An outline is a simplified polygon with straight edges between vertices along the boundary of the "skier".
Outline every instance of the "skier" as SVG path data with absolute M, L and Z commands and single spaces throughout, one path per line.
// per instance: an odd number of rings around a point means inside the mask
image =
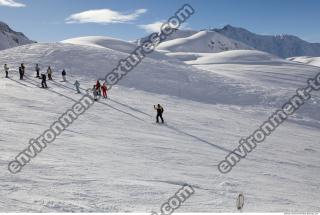
M 104 100 L 105 99 L 107 99 L 107 88 L 106 83 L 105 81 L 101 88 L 102 90 Z
M 9 68 L 6 63 L 4 66 L 4 70 L 6 74 L 5 78 L 10 78 L 8 76 Z
M 163 124 L 164 122 L 162 115 L 164 111 L 163 107 L 159 104 L 157 105 L 158 106 L 154 105 L 154 109 L 157 111 L 156 122 L 159 123 L 159 116 L 162 122 Z
M 21 68 L 24 76 L 25 73 L 25 67 L 23 63 L 21 64 Z
M 20 80 L 23 80 L 24 73 L 22 67 L 19 67 L 19 70 Z
M 40 78 L 40 68 L 38 64 L 37 63 L 35 68 L 36 72 L 36 78 Z
M 81 93 L 79 87 L 80 89 L 80 83 L 76 80 L 74 84 L 76 88 L 77 92 L 77 93 Z
M 50 66 L 49 66 L 47 70 L 48 78 L 50 80 L 52 80 L 52 70 Z
M 46 75 L 45 74 L 41 74 L 42 83 L 41 81 L 42 88 L 48 88 L 46 82 Z
M 96 85 L 96 90 L 98 95 L 101 96 L 101 85 L 99 81 L 100 80 L 97 80 Z
M 97 101 L 98 100 L 97 96 L 98 98 L 98 91 L 96 85 L 93 85 L 92 91 L 93 91 L 94 100 Z
M 66 71 L 64 69 L 62 72 L 62 76 L 63 82 L 64 82 L 68 81 L 66 79 Z

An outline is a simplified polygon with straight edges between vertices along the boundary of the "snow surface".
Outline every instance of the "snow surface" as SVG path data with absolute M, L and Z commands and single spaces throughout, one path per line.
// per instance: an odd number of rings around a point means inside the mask
M 280 58 L 265 52 L 258 51 L 254 50 L 235 50 L 231 51 L 227 51 L 218 53 L 194 53 L 190 52 L 186 53 L 182 52 L 172 52 L 166 53 L 167 55 L 175 58 L 185 62 L 192 65 L 215 64 L 286 64 L 291 63 Z
M 163 42 L 156 49 L 162 50 L 166 50 L 174 52 L 196 52 L 209 53 L 213 53 L 231 50 L 246 49 L 253 49 L 248 46 L 240 42 L 235 41 L 224 36 L 216 32 L 212 31 L 201 31 L 191 36 L 184 38 L 179 38 Z
M 1 125 L 0 136 L 1 150 L 0 165 L 3 171 L 0 177 L 0 212 L 142 212 L 159 211 L 161 204 L 165 202 L 185 183 L 192 184 L 196 193 L 185 202 L 178 212 L 235 212 L 236 197 L 241 191 L 245 197 L 244 212 L 309 211 L 320 211 L 320 145 L 319 138 L 320 118 L 319 109 L 320 101 L 319 92 L 296 114 L 286 122 L 252 153 L 235 167 L 230 174 L 223 175 L 217 171 L 217 164 L 236 146 L 239 139 L 250 134 L 291 96 L 295 93 L 296 88 L 305 86 L 307 79 L 315 76 L 319 68 L 281 60 L 259 52 L 231 52 L 209 57 L 200 53 L 189 53 L 194 59 L 185 61 L 171 60 L 159 53 L 159 59 L 149 57 L 109 92 L 110 99 L 99 102 L 83 115 L 18 174 L 13 175 L 7 171 L 7 164 L 28 144 L 28 140 L 41 134 L 66 110 L 81 96 L 76 94 L 73 85 L 75 79 L 80 80 L 82 88 L 92 87 L 95 79 L 103 77 L 117 65 L 117 61 L 128 56 L 123 49 L 117 50 L 117 41 L 105 48 L 73 44 L 31 44 L 0 52 L 0 66 L 7 62 L 14 71 L 9 72 L 11 79 L 0 78 L 0 117 Z M 34 78 L 34 64 L 39 62 L 43 70 L 49 65 L 53 66 L 55 82 L 48 82 L 49 90 L 39 89 L 40 80 Z M 167 125 L 155 125 L 153 104 L 163 104 L 165 109 L 164 115 Z M 26 64 L 27 80 L 19 81 L 16 69 L 22 61 Z M 63 68 L 67 70 L 67 83 L 60 82 L 60 72 Z M 178 53 L 172 53 L 171 58 L 180 59 Z
M 79 45 L 83 45 L 101 48 L 108 48 L 114 50 L 123 52 L 128 53 L 132 52 L 136 47 L 137 46 L 133 43 L 128 42 L 120 40 L 113 38 L 101 36 L 89 36 L 87 37 L 83 37 L 73 38 L 62 41 L 62 43 L 65 43 Z
M 61 43 L 66 44 L 71 44 L 75 45 L 88 46 L 98 48 L 110 49 L 116 52 L 122 52 L 127 54 L 127 56 L 133 52 L 138 46 L 134 43 L 121 40 L 109 37 L 101 36 L 86 36 L 88 37 L 83 37 L 73 38 L 62 41 L 61 42 Z M 165 60 L 169 61 L 173 59 L 168 58 L 164 55 L 156 51 L 152 52 L 154 53 L 149 54 L 148 58 L 153 58 L 159 60 Z
M 176 29 L 172 34 L 167 36 L 165 40 L 166 41 L 167 41 L 180 38 L 184 38 L 189 37 L 199 32 L 195 30 L 183 29 Z M 149 36 L 147 36 L 145 37 L 137 40 L 133 43 L 140 44 L 141 44 L 146 41 L 149 40 Z
M 220 29 L 214 29 L 195 31 L 197 30 L 177 30 L 169 37 L 166 40 L 159 48 L 176 52 L 197 52 L 212 53 L 221 52 L 229 50 L 249 50 L 253 49 L 269 53 L 276 56 L 283 58 L 298 56 L 320 56 L 320 43 L 311 43 L 303 40 L 298 37 L 291 35 L 261 35 L 253 33 L 243 28 L 236 27 L 229 25 L 227 25 Z M 138 44 L 147 39 L 147 36 L 137 41 Z
M 288 60 L 301 63 L 314 66 L 320 67 L 320 57 L 314 57 L 306 56 L 302 56 L 300 57 L 296 57 L 288 58 Z

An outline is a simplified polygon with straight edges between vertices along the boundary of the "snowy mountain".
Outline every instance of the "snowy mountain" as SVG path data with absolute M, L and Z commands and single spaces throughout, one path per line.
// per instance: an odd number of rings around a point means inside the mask
M 178 29 L 176 29 L 171 35 L 167 36 L 167 38 L 163 41 L 167 41 L 180 38 L 185 38 L 193 35 L 199 32 L 200 31 L 192 30 L 188 30 L 182 29 L 184 30 Z M 139 44 L 140 44 L 147 40 L 148 38 L 148 36 L 147 36 L 145 37 L 144 37 L 135 41 L 134 43 Z
M 216 53 L 195 53 L 175 52 L 165 53 L 167 55 L 185 62 L 185 63 L 193 65 L 198 65 L 219 64 L 257 64 L 261 65 L 266 64 L 271 64 L 275 65 L 280 64 L 289 64 L 290 62 L 268 53 L 255 50 L 231 50 L 233 51 L 228 51 Z
M 101 36 L 89 36 L 87 37 L 83 37 L 73 38 L 62 41 L 61 40 L 62 43 L 80 45 L 95 47 L 100 48 L 108 48 L 113 50 L 122 52 L 127 53 L 129 53 L 137 47 L 136 44 L 120 40 L 113 38 Z
M 172 40 L 162 42 L 157 48 L 159 50 L 164 50 L 172 52 L 188 52 L 209 53 L 215 53 L 225 51 L 233 50 L 246 49 L 250 50 L 252 48 L 242 43 L 226 37 L 216 32 L 212 31 L 201 31 L 196 33 L 191 36 L 183 38 L 172 39 Z
M 34 43 L 34 41 L 29 40 L 23 33 L 14 31 L 6 24 L 2 22 L 0 22 L 0 50 L 2 50 L 18 46 L 27 44 Z
M 103 77 L 115 68 L 120 59 L 128 57 L 132 43 L 104 37 L 91 37 L 75 38 L 59 43 L 46 43 L 30 44 L 0 51 L 0 65 L 7 63 L 10 68 L 9 79 L 0 78 L 0 124 L 0 145 L 1 149 L 0 166 L 3 171 L 0 177 L 0 212 L 146 212 L 155 211 L 183 185 L 187 183 L 194 187 L 195 194 L 185 201 L 178 212 L 237 212 L 235 205 L 237 195 L 242 192 L 245 197 L 244 212 L 279 212 L 320 211 L 320 195 L 317 191 L 320 186 L 320 151 L 319 140 L 320 117 L 319 113 L 320 95 L 315 92 L 312 98 L 244 159 L 227 176 L 217 171 L 217 165 L 230 151 L 239 145 L 238 141 L 254 131 L 292 96 L 296 93 L 296 89 L 305 86 L 307 79 L 315 76 L 319 68 L 282 59 L 264 52 L 253 50 L 234 50 L 211 54 L 206 46 L 212 38 L 224 42 L 229 47 L 234 47 L 234 43 L 217 33 L 199 32 L 194 37 L 178 38 L 168 41 L 166 55 L 156 52 L 157 58 L 149 56 L 108 92 L 109 98 L 95 103 L 86 113 L 82 115 L 17 174 L 13 175 L 7 169 L 7 165 L 21 150 L 26 148 L 30 139 L 38 136 L 83 96 L 75 93 L 74 80 L 80 81 L 82 92 L 92 87 L 96 80 Z M 34 77 L 35 63 L 39 63 L 43 73 L 50 64 L 53 69 L 53 81 L 48 81 L 49 89 L 40 89 L 40 80 Z M 152 105 L 159 103 L 164 106 L 165 125 L 155 125 L 155 112 Z M 22 61 L 26 66 L 26 79 L 20 81 L 16 70 Z M 66 69 L 68 82 L 61 82 L 61 69 Z M 175 50 L 180 50 L 177 43 L 186 47 L 180 52 Z
M 320 43 L 309 43 L 295 36 L 288 35 L 274 36 L 259 35 L 251 32 L 243 28 L 234 27 L 230 25 L 227 25 L 220 29 L 203 30 L 199 31 L 193 30 L 177 30 L 158 47 L 159 50 L 164 50 L 176 52 L 198 52 L 213 53 L 231 50 L 249 50 L 253 49 L 269 53 L 277 56 L 283 58 L 298 56 L 320 56 Z M 148 38 L 146 37 L 136 41 L 137 45 Z
M 86 37 L 82 37 L 72 38 L 62 41 L 61 42 L 61 43 L 66 44 L 71 44 L 83 46 L 87 46 L 97 48 L 109 49 L 109 51 L 120 52 L 127 54 L 131 54 L 130 53 L 137 48 L 137 44 L 132 42 L 129 42 L 109 37 L 101 36 L 88 36 Z M 156 51 L 148 55 L 149 58 L 153 58 L 159 60 L 166 60 L 168 61 L 173 60 L 160 53 Z
M 273 54 L 283 58 L 298 56 L 320 56 L 320 43 L 310 43 L 303 40 L 295 36 L 288 35 L 276 36 L 269 36 L 259 35 L 251 32 L 245 29 L 231 26 L 232 25 L 228 25 L 221 29 L 212 29 L 215 31 L 227 37 L 244 43 L 251 47 L 255 48 L 255 49 Z

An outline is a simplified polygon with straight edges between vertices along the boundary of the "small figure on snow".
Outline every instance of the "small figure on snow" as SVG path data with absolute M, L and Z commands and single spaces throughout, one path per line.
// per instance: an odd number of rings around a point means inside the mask
M 52 80 L 52 70 L 50 66 L 49 66 L 47 70 L 48 79 L 51 80 Z
M 98 101 L 98 93 L 96 85 L 93 85 L 92 91 L 93 91 L 94 100 L 97 101 Z
M 8 68 L 7 64 L 4 65 L 4 70 L 6 75 L 5 78 L 10 78 L 8 76 L 9 70 L 9 66 Z
M 99 81 L 100 80 L 97 80 L 96 84 L 95 87 L 96 85 L 96 90 L 98 95 L 101 96 L 101 85 Z
M 24 72 L 22 68 L 23 67 L 19 67 L 19 70 L 20 80 L 23 80 Z
M 163 124 L 164 122 L 162 115 L 164 111 L 163 107 L 159 104 L 157 105 L 158 106 L 154 105 L 154 109 L 157 111 L 156 122 L 159 123 L 159 116 L 162 122 Z
M 74 84 L 76 88 L 78 94 L 79 93 L 80 94 L 81 93 L 80 90 L 80 83 L 76 80 Z
M 68 81 L 66 79 L 66 71 L 64 69 L 62 72 L 62 76 L 63 82 L 64 82 Z
M 35 68 L 36 72 L 36 78 L 40 78 L 40 68 L 38 64 L 37 63 Z
M 42 88 L 47 88 L 46 79 L 46 75 L 45 74 L 41 74 L 42 83 L 41 81 Z
M 23 70 L 23 76 L 25 73 L 25 67 L 23 63 L 21 65 L 22 72 Z
M 102 90 L 104 100 L 105 99 L 107 99 L 107 88 L 106 83 L 105 81 L 101 88 Z

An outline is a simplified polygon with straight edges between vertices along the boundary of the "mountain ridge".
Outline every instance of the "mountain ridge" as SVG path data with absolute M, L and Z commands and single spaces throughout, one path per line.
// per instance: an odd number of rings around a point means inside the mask
M 11 29 L 9 25 L 1 21 L 0 22 L 0 50 L 2 50 L 15 47 L 22 45 L 31 44 L 29 43 L 34 43 L 36 42 L 29 39 L 29 38 L 25 36 L 22 32 L 18 32 Z
M 212 29 L 212 30 L 232 39 L 242 42 L 258 50 L 270 53 L 278 56 L 284 58 L 292 57 L 297 56 L 320 56 L 320 43 L 311 43 L 304 40 L 296 36 L 292 35 L 285 34 L 281 35 L 262 35 L 254 33 L 246 29 L 240 27 L 236 27 L 229 25 L 227 25 L 220 29 Z
M 189 38 L 200 32 L 214 32 L 221 35 L 225 37 L 224 41 L 228 44 L 230 45 L 229 41 L 237 42 L 239 44 L 243 44 L 256 50 L 266 52 L 275 55 L 284 59 L 291 57 L 305 56 L 320 57 L 320 43 L 314 43 L 308 42 L 294 35 L 285 34 L 279 35 L 261 35 L 250 31 L 244 28 L 239 27 L 235 27 L 231 25 L 227 25 L 222 28 L 216 28 L 197 30 L 192 30 L 176 29 L 174 33 L 163 42 L 164 44 L 169 43 L 173 40 L 176 40 Z M 243 50 L 243 47 L 238 48 L 233 46 L 229 47 L 228 46 L 224 49 L 220 49 L 221 52 L 231 50 Z M 147 37 L 144 37 L 135 41 L 139 44 L 147 39 Z M 184 49 L 183 47 L 179 47 L 175 44 L 175 50 Z M 207 45 L 208 41 L 204 40 L 202 45 Z M 219 45 L 219 40 L 213 42 Z M 219 50 L 215 50 L 215 52 L 219 52 Z M 196 43 L 201 43 L 201 40 Z M 165 45 L 160 45 L 161 47 Z

